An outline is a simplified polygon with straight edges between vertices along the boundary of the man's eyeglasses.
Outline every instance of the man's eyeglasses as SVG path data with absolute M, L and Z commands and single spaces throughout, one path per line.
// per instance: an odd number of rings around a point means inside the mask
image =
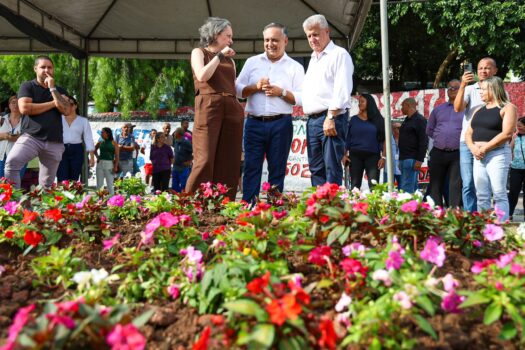
M 459 90 L 459 87 L 448 87 L 448 90 L 450 90 L 454 91 Z

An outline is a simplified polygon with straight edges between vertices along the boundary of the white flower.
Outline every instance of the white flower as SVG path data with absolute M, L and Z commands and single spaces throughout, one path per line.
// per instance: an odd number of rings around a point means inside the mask
M 82 289 L 85 285 L 89 284 L 92 277 L 92 276 L 91 272 L 87 271 L 76 272 L 72 279 L 76 284 L 78 284 L 79 289 Z
M 435 207 L 435 203 L 433 199 L 432 200 L 431 196 L 427 196 L 426 202 L 430 205 L 431 208 Z
M 381 281 L 388 287 L 392 285 L 392 281 L 391 279 L 388 271 L 383 269 L 380 269 L 373 272 L 372 278 L 373 280 L 377 280 Z
M 100 283 L 101 282 L 107 278 L 109 274 L 108 273 L 103 267 L 102 269 L 96 270 L 97 269 L 92 269 L 91 272 L 93 282 L 95 285 L 99 285 Z
M 439 283 L 439 279 L 433 278 L 435 277 L 430 277 L 424 283 L 426 288 L 433 288 Z
M 411 193 L 401 192 L 403 193 L 398 193 L 396 198 L 399 202 L 411 199 L 413 198 L 413 195 Z
M 340 313 L 341 312 L 351 303 L 352 299 L 352 298 L 345 293 L 343 292 L 340 299 L 336 305 L 335 308 L 336 311 Z

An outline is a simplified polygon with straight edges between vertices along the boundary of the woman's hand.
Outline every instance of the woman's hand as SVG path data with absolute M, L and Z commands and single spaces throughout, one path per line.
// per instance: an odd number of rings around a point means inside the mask
M 385 165 L 385 159 L 381 157 L 378 162 L 378 169 L 383 169 Z
M 233 57 L 236 53 L 233 49 L 228 46 L 225 46 L 221 51 L 224 55 L 226 57 Z

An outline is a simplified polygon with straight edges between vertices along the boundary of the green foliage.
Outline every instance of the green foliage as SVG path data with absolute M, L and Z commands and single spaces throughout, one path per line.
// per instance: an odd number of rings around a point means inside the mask
M 31 262 L 31 266 L 38 278 L 38 280 L 34 282 L 51 286 L 57 286 L 61 284 L 66 289 L 74 283 L 70 280 L 76 271 L 84 268 L 83 260 L 73 255 L 72 251 L 72 247 L 62 249 L 52 246 L 49 253 L 40 257 L 34 258 Z

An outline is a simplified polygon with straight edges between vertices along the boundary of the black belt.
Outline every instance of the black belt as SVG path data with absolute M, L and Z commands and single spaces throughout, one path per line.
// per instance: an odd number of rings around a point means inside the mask
M 256 116 L 248 114 L 248 118 L 258 120 L 264 122 L 266 122 L 278 120 L 283 118 L 284 117 L 289 116 L 289 114 L 280 114 L 268 116 Z
M 440 149 L 436 147 L 434 147 L 438 150 L 444 152 L 455 152 L 459 150 L 460 149 L 454 149 L 448 148 Z
M 327 115 L 328 110 L 323 111 L 318 113 L 309 114 L 308 117 L 314 119 L 316 119 Z

